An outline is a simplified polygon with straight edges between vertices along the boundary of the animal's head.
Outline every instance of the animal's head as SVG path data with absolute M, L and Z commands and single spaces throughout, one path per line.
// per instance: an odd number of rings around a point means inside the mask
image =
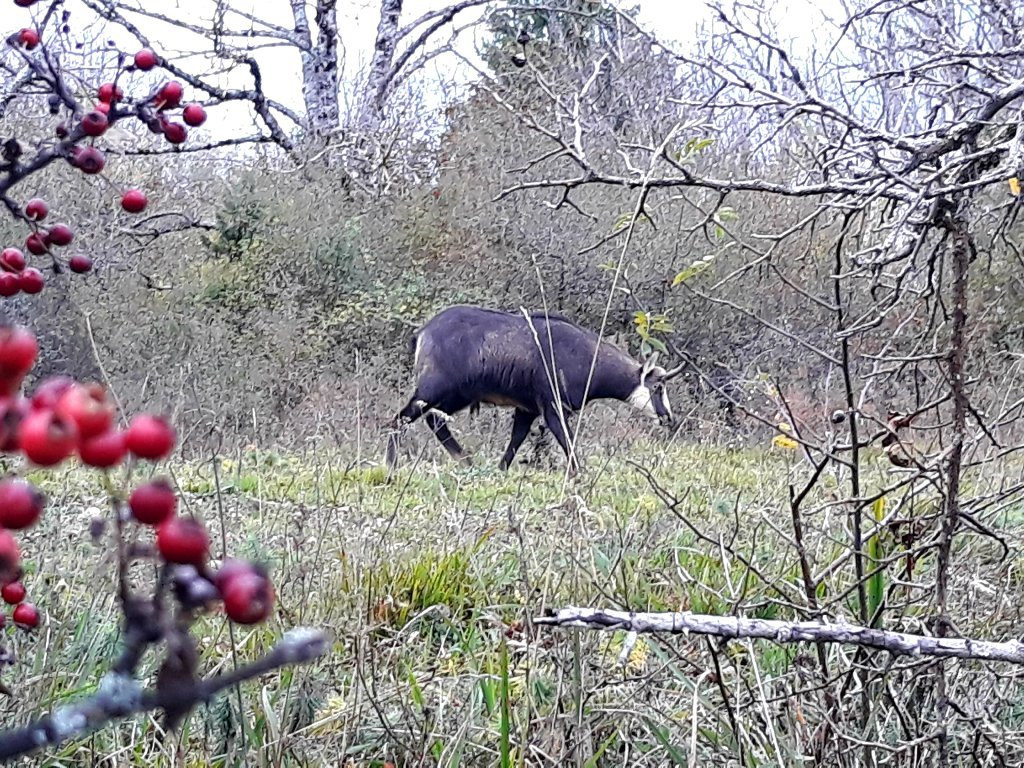
M 657 352 L 640 367 L 638 384 L 629 397 L 630 404 L 646 413 L 653 418 L 657 418 L 663 426 L 672 427 L 674 420 L 665 385 L 668 379 L 668 374 L 666 370 L 656 364 Z

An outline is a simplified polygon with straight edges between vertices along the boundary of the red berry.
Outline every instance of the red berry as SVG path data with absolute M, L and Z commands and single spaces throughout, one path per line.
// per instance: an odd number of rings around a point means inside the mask
M 0 399 L 0 451 L 11 453 L 19 450 L 20 446 L 18 438 L 18 431 L 22 420 L 29 413 L 29 404 L 25 398 L 18 396 L 11 396 Z
M 12 372 L 0 377 L 0 398 L 10 398 L 17 395 L 21 387 L 23 381 L 25 377 L 24 373 Z
M 264 621 L 270 614 L 274 601 L 274 592 L 270 581 L 262 574 L 253 569 L 247 571 L 235 573 L 224 579 L 223 585 L 220 589 L 226 613 L 231 620 L 240 624 L 254 624 Z
M 132 420 L 126 433 L 126 444 L 130 452 L 140 458 L 155 460 L 163 459 L 170 454 L 174 447 L 176 436 L 173 428 L 163 417 L 147 414 L 140 414 Z
M 211 580 L 220 592 L 223 590 L 228 580 L 234 576 L 243 573 L 248 573 L 256 569 L 261 573 L 265 573 L 251 562 L 232 558 L 227 558 L 213 575 Z
M 56 405 L 55 412 L 69 419 L 75 423 L 80 440 L 84 441 L 108 431 L 112 426 L 114 418 L 114 407 L 108 398 L 105 388 L 97 383 L 80 384 L 76 383 L 65 391 Z
M 16 6 L 25 8 L 29 7 L 34 4 L 38 0 L 14 0 Z
M 18 248 L 5 248 L 0 254 L 0 269 L 10 272 L 19 272 L 25 268 L 26 262 L 24 255 Z
M 108 82 L 102 84 L 98 90 L 98 99 L 102 102 L 109 104 L 123 99 L 123 91 L 113 83 Z
M 70 258 L 68 264 L 71 271 L 79 274 L 89 272 L 93 266 L 93 262 L 91 258 L 83 254 L 76 254 Z
M 184 108 L 182 116 L 186 124 L 195 127 L 201 126 L 205 121 L 207 117 L 205 110 L 199 103 L 193 103 L 188 105 Z
M 24 28 L 19 33 L 18 38 L 21 44 L 28 50 L 32 50 L 39 44 L 40 40 L 39 34 L 34 29 Z
M 137 68 L 142 71 L 148 71 L 157 65 L 157 56 L 151 49 L 143 48 L 136 53 L 134 57 L 134 63 Z
M 160 525 L 173 516 L 177 505 L 177 496 L 166 479 L 158 478 L 135 489 L 131 494 L 128 502 L 133 518 L 140 523 L 151 525 Z
M 101 113 L 105 116 L 109 116 L 111 105 L 105 102 L 100 101 L 95 104 L 93 112 Z
M 19 581 L 15 581 L 5 584 L 0 590 L 0 596 L 7 604 L 14 605 L 20 603 L 25 599 L 27 592 L 23 584 Z
M 17 605 L 14 609 L 12 616 L 14 623 L 20 627 L 30 629 L 37 627 L 39 623 L 39 615 L 38 611 L 33 604 L 24 602 Z
M 108 128 L 109 122 L 106 114 L 98 110 L 94 110 L 83 116 L 81 123 L 84 133 L 89 136 L 96 137 L 101 136 Z
M 77 383 L 73 378 L 64 375 L 50 376 L 41 382 L 35 389 L 30 402 L 32 410 L 50 410 L 54 409 L 64 393 Z
M 169 143 L 176 144 L 184 143 L 187 137 L 187 130 L 185 126 L 180 123 L 167 122 L 163 127 L 163 132 L 165 137 Z
M 10 582 L 20 577 L 20 552 L 14 536 L 8 531 L 0 528 L 0 582 Z
M 179 105 L 183 96 L 183 86 L 178 82 L 173 80 L 164 84 L 156 96 L 156 100 L 159 109 L 174 109 Z
M 6 272 L 0 272 L 0 297 L 10 297 L 16 295 L 20 289 L 18 276 L 12 273 Z
M 135 189 L 131 189 L 122 194 L 121 204 L 123 209 L 130 213 L 140 213 L 145 209 L 148 202 L 146 195 L 141 190 Z
M 103 434 L 81 442 L 79 446 L 79 455 L 83 464 L 96 468 L 108 468 L 118 465 L 124 458 L 127 453 L 124 433 L 112 430 Z
M 66 122 L 62 122 L 57 125 L 55 129 L 55 134 L 58 138 L 62 139 L 66 138 L 69 134 L 69 130 L 68 126 Z
M 49 211 L 47 203 L 40 198 L 32 198 L 25 204 L 25 214 L 31 219 L 35 221 L 40 221 L 46 218 Z
M 0 272 L 0 297 L 10 297 L 15 295 L 20 291 L 19 282 L 19 277 L 13 273 L 5 272 Z
M 30 370 L 35 362 L 38 352 L 38 344 L 33 333 L 26 328 L 19 326 L 0 327 L 0 378 L 7 378 L 15 376 L 22 376 Z
M 43 289 L 45 281 L 42 274 L 39 270 L 32 267 L 26 267 L 22 272 L 17 275 L 19 290 L 28 294 L 38 294 Z
M 202 565 L 208 556 L 209 538 L 205 528 L 198 522 L 190 518 L 172 517 L 158 528 L 156 540 L 158 550 L 163 558 L 170 563 Z
M 38 520 L 43 510 L 45 502 L 43 494 L 26 480 L 19 478 L 7 478 L 0 481 L 0 525 L 9 530 L 20 530 L 34 525 Z
M 74 238 L 74 232 L 66 224 L 57 224 L 50 228 L 46 236 L 46 243 L 59 246 L 65 246 L 70 244 Z
M 59 464 L 73 453 L 78 443 L 78 434 L 76 424 L 70 419 L 53 411 L 43 410 L 36 410 L 27 415 L 20 425 L 18 435 L 21 449 L 29 460 L 40 466 L 49 467 Z
M 48 250 L 45 233 L 41 231 L 32 233 L 26 238 L 25 245 L 27 250 L 34 255 L 44 255 Z
M 100 173 L 103 169 L 105 165 L 105 157 L 102 152 L 94 147 L 89 146 L 85 147 L 76 147 L 73 154 L 73 164 L 85 173 L 91 175 Z

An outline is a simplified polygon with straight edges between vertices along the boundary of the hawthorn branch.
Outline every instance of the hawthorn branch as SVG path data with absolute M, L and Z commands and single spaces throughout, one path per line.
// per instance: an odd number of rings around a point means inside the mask
M 149 711 L 189 711 L 197 705 L 206 702 L 225 689 L 288 665 L 307 663 L 323 655 L 328 647 L 328 638 L 322 631 L 305 628 L 297 628 L 288 632 L 268 654 L 253 663 L 219 675 L 196 681 L 180 680 L 174 686 L 145 690 L 130 674 L 110 672 L 100 682 L 97 692 L 84 700 L 57 709 L 49 716 L 16 730 L 0 734 L 0 760 L 7 760 L 28 754 L 45 747 L 53 747 L 75 738 L 79 738 L 107 725 L 114 720 Z
M 876 629 L 853 624 L 818 621 L 790 621 L 746 618 L 737 616 L 721 616 L 683 612 L 634 612 L 576 607 L 565 607 L 549 615 L 533 618 L 534 624 L 561 627 L 575 627 L 593 630 L 620 630 L 639 633 L 696 634 L 732 639 L 765 639 L 779 644 L 810 643 L 836 643 L 870 648 L 900 655 L 952 658 L 1024 664 L 1024 643 L 1015 640 L 1000 642 L 967 638 L 937 637 Z
M 286 135 L 273 112 L 278 113 L 297 125 L 303 125 L 303 118 L 284 105 L 267 98 L 263 91 L 262 76 L 257 62 L 250 56 L 241 55 L 234 58 L 238 63 L 247 66 L 255 83 L 253 89 L 223 89 L 162 58 L 160 63 L 162 68 L 199 90 L 220 101 L 247 101 L 253 104 L 254 109 L 268 129 L 273 141 L 286 150 L 293 150 L 293 143 Z M 84 0 L 86 6 L 105 19 L 120 26 L 133 35 L 144 45 L 152 48 L 153 44 L 137 25 L 120 13 L 117 5 L 107 0 Z

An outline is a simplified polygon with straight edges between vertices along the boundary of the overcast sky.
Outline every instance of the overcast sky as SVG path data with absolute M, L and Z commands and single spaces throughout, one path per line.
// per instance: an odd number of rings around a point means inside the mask
M 639 22 L 662 41 L 674 47 L 684 47 L 694 35 L 695 25 L 709 14 L 704 0 L 619 0 L 622 7 L 639 6 Z M 364 69 L 371 53 L 378 19 L 379 0 L 339 0 L 339 25 L 341 30 L 343 71 L 350 86 Z M 267 95 L 301 113 L 302 103 L 299 53 L 293 47 L 259 51 Z M 170 25 L 134 19 L 160 52 L 170 58 L 203 48 L 203 43 L 190 33 Z M 783 24 L 783 36 L 805 36 L 814 31 L 814 9 L 821 6 L 814 0 L 779 0 L 773 6 Z M 132 3 L 198 24 L 209 23 L 214 5 L 213 0 L 126 0 Z M 437 60 L 437 65 L 423 73 L 433 107 L 444 100 L 446 92 L 437 83 L 466 80 L 466 70 L 460 71 L 454 56 Z M 285 27 L 293 26 L 288 0 L 233 0 L 231 5 Z M 449 0 L 406 0 L 401 22 L 406 24 L 426 12 L 449 4 Z M 68 0 L 73 34 L 90 35 L 86 22 L 93 17 L 77 0 Z M 12 8 L 9 0 L 5 0 L 3 20 L 13 26 L 28 23 L 44 4 L 40 2 L 35 10 Z M 460 38 L 459 50 L 470 57 L 475 46 L 483 41 L 485 30 L 477 28 Z M 129 51 L 138 47 L 131 35 L 113 35 L 118 45 Z M 242 66 L 232 79 L 236 86 L 249 81 L 247 70 Z M 456 19 L 463 24 L 473 20 L 472 9 Z M 194 61 L 186 65 L 189 70 L 203 71 L 202 62 Z M 242 117 L 240 113 L 228 119 L 232 123 Z M 236 16 L 231 26 L 243 26 Z

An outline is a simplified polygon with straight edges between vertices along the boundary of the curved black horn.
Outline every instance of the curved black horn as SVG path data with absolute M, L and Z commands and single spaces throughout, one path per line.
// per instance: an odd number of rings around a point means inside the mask
M 666 373 L 660 378 L 664 381 L 674 378 L 680 374 L 685 369 L 686 363 L 684 362 L 677 366 L 666 371 Z

